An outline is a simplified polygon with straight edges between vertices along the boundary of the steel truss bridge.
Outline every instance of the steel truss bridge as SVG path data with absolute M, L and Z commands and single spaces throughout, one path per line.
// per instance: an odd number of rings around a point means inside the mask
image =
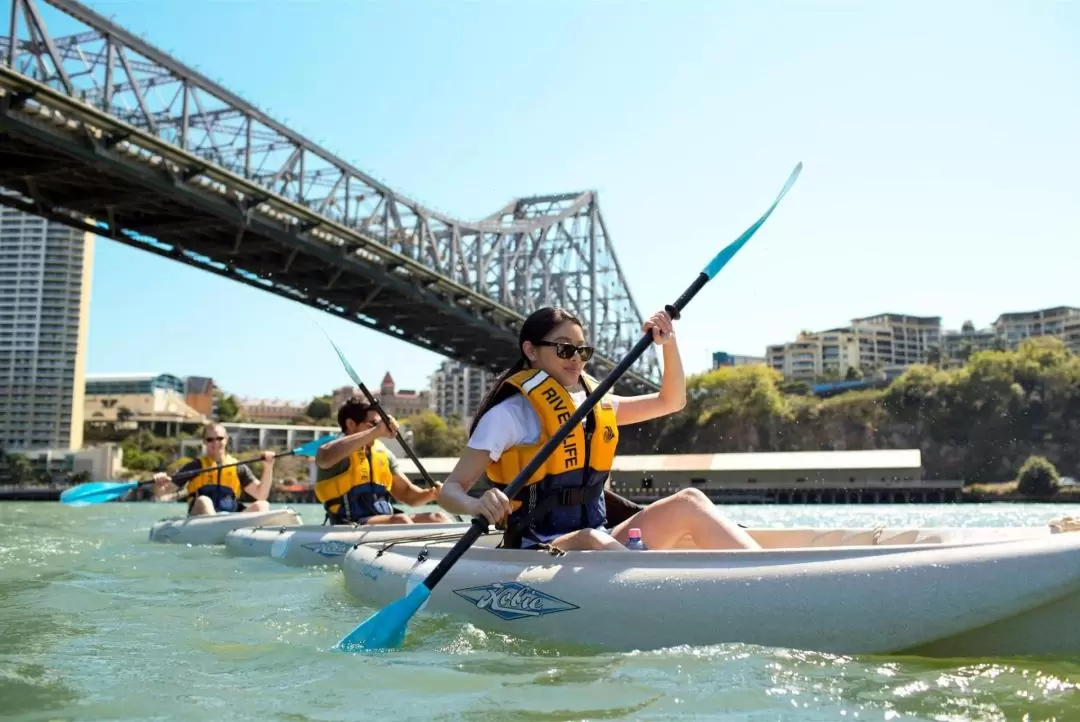
M 640 339 L 642 319 L 620 268 L 593 191 L 515 199 L 482 221 L 462 222 L 422 207 L 276 121 L 257 108 L 74 0 L 0 0 L 7 35 L 0 37 L 0 202 L 288 298 L 465 363 L 497 371 L 518 359 L 517 334 L 526 314 L 543 305 L 565 306 L 582 319 L 598 352 L 589 371 L 600 378 Z M 657 389 L 660 374 L 654 347 L 616 387 L 625 393 Z M 59 20 L 59 10 L 86 28 L 72 35 L 50 36 L 45 20 Z

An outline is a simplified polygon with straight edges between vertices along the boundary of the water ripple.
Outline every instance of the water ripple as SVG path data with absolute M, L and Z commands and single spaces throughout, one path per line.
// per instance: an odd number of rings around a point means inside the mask
M 413 620 L 405 647 L 390 653 L 359 657 L 328 652 L 340 637 L 373 611 L 346 594 L 339 570 L 283 567 L 271 559 L 230 557 L 220 548 L 152 544 L 147 541 L 148 526 L 163 515 L 160 505 L 112 504 L 73 509 L 40 504 L 0 504 L 0 694 L 7 719 L 154 720 L 344 720 L 385 717 L 401 720 L 727 719 L 732 720 L 1080 720 L 1080 668 L 1075 660 L 932 660 L 834 655 L 742 645 L 690 646 L 624 654 L 602 654 L 568 645 L 545 645 L 487 631 L 448 618 L 424 615 Z M 739 507 L 743 522 L 768 526 L 904 526 L 927 525 L 992 526 L 1036 524 L 1080 509 L 1030 505 Z M 313 507 L 301 511 L 314 518 L 322 512 Z

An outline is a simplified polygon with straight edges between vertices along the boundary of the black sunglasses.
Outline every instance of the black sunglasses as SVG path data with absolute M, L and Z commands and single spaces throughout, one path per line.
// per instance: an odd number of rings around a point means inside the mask
M 539 341 L 532 344 L 535 346 L 542 346 L 553 347 L 558 358 L 566 360 L 572 359 L 576 352 L 583 362 L 588 362 L 594 354 L 594 347 L 588 346 L 577 346 L 573 344 L 562 342 Z
M 204 439 L 205 442 L 208 443 L 219 441 L 224 441 L 225 437 L 220 436 L 218 437 L 209 437 Z

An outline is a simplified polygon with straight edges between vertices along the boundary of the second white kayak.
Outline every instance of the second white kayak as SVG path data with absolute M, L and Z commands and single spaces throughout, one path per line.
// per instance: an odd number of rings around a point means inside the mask
M 150 528 L 149 540 L 155 542 L 189 544 L 196 545 L 219 545 L 224 543 L 226 535 L 231 531 L 239 528 L 271 525 L 280 526 L 297 526 L 303 523 L 299 513 L 290 508 L 285 508 L 261 512 L 246 512 L 232 513 L 220 512 L 216 514 L 162 519 Z
M 441 524 L 334 525 L 271 526 L 237 529 L 228 533 L 224 542 L 229 553 L 236 556 L 269 556 L 289 566 L 315 566 L 328 565 L 339 566 L 346 553 L 359 543 L 432 539 L 458 539 L 469 526 L 469 522 Z

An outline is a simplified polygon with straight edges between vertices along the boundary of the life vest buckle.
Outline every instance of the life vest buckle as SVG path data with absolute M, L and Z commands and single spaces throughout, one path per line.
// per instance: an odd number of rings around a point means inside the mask
M 585 487 L 572 487 L 559 489 L 556 493 L 557 504 L 564 506 L 580 506 L 596 500 L 603 494 L 603 489 L 602 485 L 593 485 Z
M 545 543 L 537 545 L 535 548 L 546 553 L 555 558 L 566 556 L 567 552 L 563 550 Z
M 584 503 L 584 495 L 581 488 L 564 488 L 559 490 L 558 497 L 558 503 L 563 506 L 577 506 Z

